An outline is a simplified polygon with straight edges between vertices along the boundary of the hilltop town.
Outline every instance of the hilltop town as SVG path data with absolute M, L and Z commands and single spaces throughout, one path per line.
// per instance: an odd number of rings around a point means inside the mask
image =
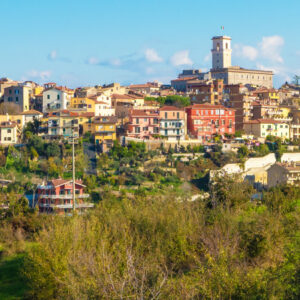
M 283 82 L 281 87 L 273 88 L 273 72 L 269 70 L 253 70 L 231 65 L 231 37 L 215 35 L 212 39 L 212 68 L 205 73 L 198 69 L 183 70 L 169 83 L 150 82 L 124 85 L 118 83 L 72 88 L 52 82 L 41 84 L 31 81 L 21 82 L 6 78 L 0 78 L 0 299 L 267 299 L 299 299 L 299 208 L 300 186 L 300 84 L 296 75 L 294 82 Z

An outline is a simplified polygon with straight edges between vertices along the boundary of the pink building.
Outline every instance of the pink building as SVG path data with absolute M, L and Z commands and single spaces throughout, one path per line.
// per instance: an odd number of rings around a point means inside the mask
M 173 106 L 163 106 L 163 107 L 159 109 L 160 119 L 160 135 L 163 136 L 170 141 L 174 141 L 183 140 L 185 139 L 186 132 L 186 113 L 184 109 L 185 108 L 180 108 Z
M 127 136 L 142 139 L 149 139 L 153 138 L 153 135 L 158 135 L 159 133 L 160 125 L 160 121 L 159 112 L 156 110 L 131 110 L 130 113 L 129 118 L 129 122 L 127 130 Z
M 39 185 L 37 189 L 37 203 L 39 208 L 39 212 L 50 213 L 56 212 L 57 214 L 71 213 L 73 206 L 73 196 L 72 192 L 73 182 L 72 180 L 57 179 L 49 181 L 46 185 Z M 84 198 L 85 199 L 89 198 L 89 194 L 85 194 L 84 191 L 85 185 L 83 185 L 81 180 L 75 180 L 75 195 L 76 209 L 84 209 L 89 208 L 94 206 L 93 203 L 84 202 Z

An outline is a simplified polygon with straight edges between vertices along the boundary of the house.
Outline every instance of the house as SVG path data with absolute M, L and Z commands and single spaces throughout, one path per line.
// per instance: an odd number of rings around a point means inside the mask
M 41 112 L 34 110 L 28 110 L 20 114 L 24 117 L 24 124 L 28 123 L 29 122 L 33 122 L 35 119 L 38 120 L 43 117 L 43 114 Z
M 159 109 L 160 123 L 160 135 L 167 139 L 167 140 L 172 141 L 185 140 L 186 132 L 186 114 L 184 108 L 178 108 L 174 106 L 165 106 Z
M 37 203 L 40 213 L 46 213 L 69 214 L 73 211 L 73 180 L 56 179 L 49 181 L 45 184 L 38 185 L 37 190 Z M 88 208 L 92 208 L 94 205 L 93 203 L 85 202 L 85 200 L 89 198 L 89 194 L 84 193 L 85 186 L 81 180 L 75 180 L 75 208 L 81 211 Z
M 158 110 L 152 110 L 148 109 L 142 110 L 143 109 L 135 110 L 134 109 L 130 111 L 129 122 L 128 126 L 127 127 L 127 136 L 142 139 L 151 139 L 156 135 L 158 136 L 160 133 L 160 115 Z
M 196 80 L 199 78 L 196 76 L 185 76 L 187 77 L 176 78 L 178 79 L 171 80 L 171 87 L 175 89 L 178 92 L 186 92 L 188 88 L 188 82 L 192 80 Z
M 0 123 L 0 145 L 5 145 L 16 144 L 18 141 L 18 129 L 17 124 L 16 122 L 6 121 L 8 122 L 4 122 Z
M 251 120 L 245 123 L 244 124 L 244 129 L 246 134 L 252 134 L 256 137 L 265 138 L 269 135 L 275 136 L 284 139 L 289 139 L 290 137 L 290 128 L 289 124 L 275 120 L 271 119 L 259 119 L 255 120 Z
M 277 163 L 272 166 L 268 169 L 268 187 L 270 188 L 280 184 L 299 185 L 300 185 L 300 163 L 291 162 L 289 163 Z
M 18 85 L 6 87 L 4 90 L 3 100 L 5 104 L 12 104 L 13 107 L 15 107 L 15 111 L 16 113 L 21 112 L 25 112 L 23 111 L 29 110 L 32 94 L 32 87 L 24 84 L 18 84 Z
M 87 97 L 73 97 L 71 98 L 70 107 L 69 107 L 72 111 L 73 109 L 80 110 L 87 112 L 95 112 L 95 100 Z
M 214 135 L 235 134 L 235 112 L 233 109 L 225 107 L 221 105 L 203 104 L 195 104 L 186 108 L 187 116 L 187 125 L 189 133 L 192 136 L 203 141 L 207 141 L 212 139 Z
M 113 145 L 113 143 L 116 139 L 116 130 L 117 118 L 114 116 L 96 116 L 93 122 L 95 141 L 96 145 L 99 146 L 99 150 L 102 152 L 107 152 Z
M 148 82 L 145 84 L 139 84 L 129 85 L 128 88 L 129 89 L 133 91 L 141 93 L 145 95 L 150 95 L 154 94 L 158 92 L 160 88 L 160 84 L 156 82 Z
M 42 110 L 44 113 L 49 111 L 61 109 L 65 110 L 66 109 L 70 106 L 72 97 L 73 97 L 73 90 L 71 90 L 65 87 L 54 86 L 50 86 L 43 91 L 43 106 Z
M 60 110 L 62 111 L 50 112 L 47 117 L 48 121 L 48 132 L 47 137 L 51 139 L 54 138 L 59 138 L 61 137 L 66 138 L 74 136 L 74 137 L 78 137 L 79 135 L 79 121 L 80 115 L 77 113 L 66 110 Z

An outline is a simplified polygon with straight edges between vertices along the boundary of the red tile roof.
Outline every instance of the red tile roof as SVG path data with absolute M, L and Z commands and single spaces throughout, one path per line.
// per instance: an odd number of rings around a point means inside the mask
M 55 187 L 69 183 L 71 183 L 74 181 L 70 180 L 59 179 L 55 179 L 50 181 L 53 185 Z M 82 180 L 75 180 L 75 182 L 76 184 L 84 186 L 82 183 Z
M 229 108 L 222 105 L 218 104 L 202 103 L 204 104 L 194 104 L 190 106 L 189 106 L 185 108 L 196 109 L 221 109 L 234 111 L 234 109 L 233 108 Z
M 164 106 L 158 110 L 163 111 L 184 111 L 184 108 L 180 108 L 173 106 Z
M 186 77 L 178 78 L 170 81 L 173 82 L 186 81 L 195 79 L 199 78 L 196 76 L 192 76 L 190 77 Z
M 142 110 L 131 110 L 130 115 L 133 117 L 142 116 L 153 117 L 157 117 L 159 116 L 159 112 L 155 110 L 144 110 L 140 109 Z
M 21 113 L 21 115 L 42 115 L 44 114 L 39 111 L 35 110 L 31 109 L 33 110 L 28 110 Z

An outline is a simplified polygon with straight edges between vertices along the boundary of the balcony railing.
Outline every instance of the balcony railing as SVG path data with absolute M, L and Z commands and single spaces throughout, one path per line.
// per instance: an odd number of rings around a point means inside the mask
M 39 206 L 42 207 L 65 209 L 69 208 L 69 209 L 73 208 L 73 204 L 50 204 L 40 203 Z M 92 203 L 80 203 L 75 205 L 75 208 L 90 208 L 94 207 L 94 204 Z
M 73 194 L 66 194 L 64 195 L 40 195 L 40 198 L 47 199 L 71 199 L 73 198 Z M 75 198 L 81 199 L 86 198 L 87 198 L 91 195 L 87 194 L 75 194 Z

